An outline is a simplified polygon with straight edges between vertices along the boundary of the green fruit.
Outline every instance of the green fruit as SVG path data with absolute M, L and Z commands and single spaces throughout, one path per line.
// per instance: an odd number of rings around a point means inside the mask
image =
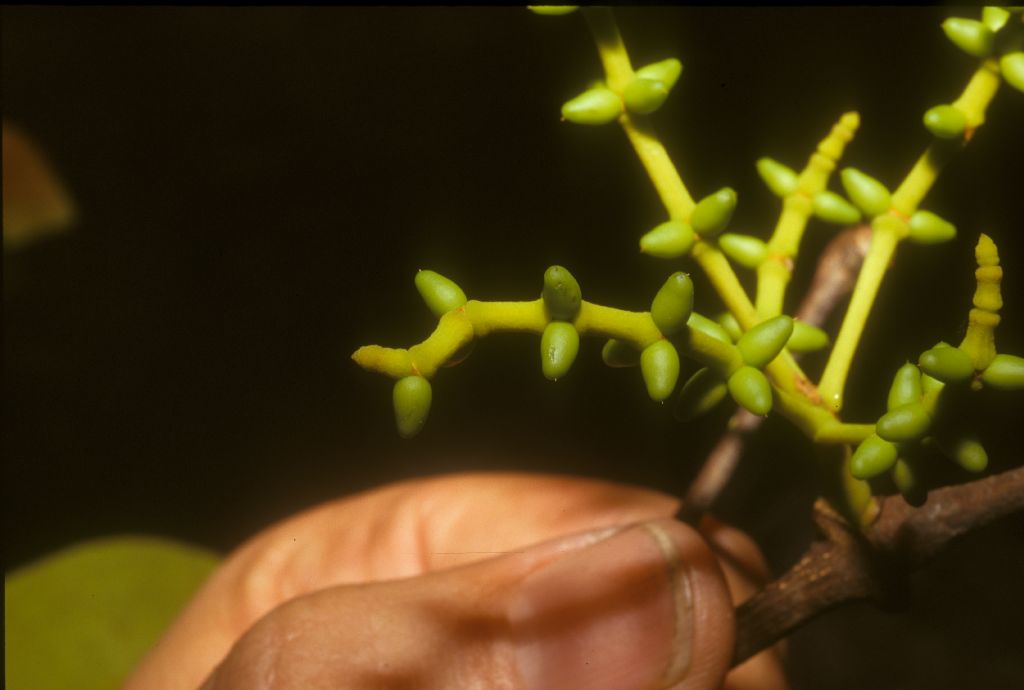
M 956 235 L 956 229 L 954 225 L 929 211 L 919 210 L 912 215 L 909 222 L 909 239 L 919 244 L 936 244 L 952 240 Z
M 542 334 L 540 346 L 542 369 L 543 374 L 548 380 L 556 381 L 568 373 L 578 353 L 580 340 L 579 334 L 572 324 L 562 321 L 552 321 L 545 328 Z
M 677 58 L 667 58 L 667 59 L 644 66 L 635 71 L 635 77 L 662 82 L 667 89 L 671 90 L 678 79 L 683 69 L 682 63 Z
M 894 465 L 897 461 L 898 451 L 897 447 L 892 443 L 874 434 L 863 440 L 851 457 L 850 467 L 852 475 L 859 479 L 869 479 L 883 473 Z
M 694 287 L 688 275 L 682 272 L 676 272 L 669 277 L 653 299 L 650 312 L 654 323 L 663 334 L 670 335 L 682 330 L 685 326 L 692 312 Z
M 767 415 L 772 407 L 772 393 L 771 386 L 764 374 L 760 371 L 751 366 L 743 366 L 736 370 L 729 378 L 727 383 L 730 394 L 737 403 L 752 413 L 761 416 Z
M 615 339 L 609 339 L 602 348 L 602 359 L 606 365 L 615 368 L 619 368 L 630 367 L 638 365 L 640 361 L 640 353 L 632 346 L 622 341 Z
M 1015 51 L 1002 56 L 999 63 L 1002 76 L 1005 81 L 1016 90 L 1024 92 L 1024 51 Z
M 922 373 L 921 375 L 922 389 L 924 395 L 929 396 L 935 395 L 945 387 L 945 383 L 926 374 Z
M 730 341 L 734 343 L 742 337 L 743 331 L 739 323 L 735 317 L 731 312 L 722 312 L 716 317 L 716 321 L 725 331 L 728 334 Z
M 647 388 L 648 393 L 652 400 L 659 402 L 666 400 L 672 393 L 676 385 L 680 370 L 680 361 L 678 353 L 673 345 L 665 339 L 654 342 L 642 351 L 640 359 L 641 373 Z
M 689 252 L 695 240 L 694 232 L 691 226 L 680 221 L 675 220 L 662 223 L 641 237 L 640 242 L 641 252 L 660 258 L 670 259 L 682 256 Z
M 756 269 L 768 257 L 768 245 L 760 239 L 752 236 L 732 233 L 725 233 L 719 237 L 719 246 L 723 252 L 737 263 L 751 269 Z
M 609 123 L 617 119 L 621 115 L 623 104 L 619 96 L 607 88 L 597 87 L 588 90 L 563 104 L 561 111 L 563 119 L 579 124 L 590 125 L 599 125 Z
M 924 124 L 929 131 L 938 138 L 949 139 L 961 137 L 966 129 L 966 118 L 963 112 L 951 105 L 937 105 L 925 112 L 923 119 Z
M 658 110 L 668 97 L 669 89 L 662 81 L 637 77 L 632 80 L 623 91 L 622 99 L 625 106 L 629 111 L 640 114 L 649 114 Z
M 684 422 L 689 421 L 708 412 L 718 404 L 726 395 L 728 391 L 726 382 L 708 368 L 701 368 L 685 384 L 676 400 L 673 412 L 677 419 Z
M 449 279 L 431 270 L 419 270 L 413 280 L 423 300 L 434 315 L 439 317 L 448 312 L 464 305 L 467 301 L 466 295 L 458 285 Z
M 687 322 L 688 327 L 698 330 L 708 336 L 729 344 L 734 343 L 727 331 L 722 326 L 708 318 L 694 312 L 692 312 Z
M 710 238 L 717 236 L 727 225 L 737 204 L 737 195 L 733 189 L 726 187 L 702 199 L 693 210 L 690 221 L 694 231 L 703 237 Z
M 982 11 L 982 23 L 993 32 L 997 32 L 1002 29 L 1010 17 L 1010 13 L 1001 7 L 991 6 L 985 6 Z
M 888 394 L 887 405 L 887 410 L 891 411 L 920 401 L 923 394 L 922 383 L 922 377 L 919 367 L 909 362 L 899 368 L 894 378 Z
M 964 469 L 973 473 L 980 473 L 986 469 L 988 462 L 988 456 L 983 446 L 974 438 L 965 437 L 956 441 L 952 448 L 951 455 L 954 461 Z
M 755 326 L 741 336 L 736 345 L 746 364 L 756 368 L 762 368 L 774 359 L 782 351 L 793 332 L 793 318 L 781 315 L 767 320 Z
M 841 181 L 850 199 L 869 217 L 877 216 L 886 212 L 891 206 L 891 196 L 887 188 L 877 180 L 854 168 L 848 167 L 841 172 Z
M 761 157 L 756 163 L 756 168 L 759 175 L 772 192 L 779 197 L 785 197 L 796 191 L 799 181 L 799 175 L 792 169 L 779 162 L 767 157 Z
M 828 346 L 830 341 L 828 334 L 823 330 L 814 326 L 798 320 L 793 320 L 793 332 L 786 344 L 786 347 L 793 352 L 800 353 L 811 352 L 819 350 Z
M 559 16 L 569 14 L 580 8 L 577 6 L 526 6 L 529 10 L 538 15 L 547 16 Z
M 569 321 L 575 318 L 578 313 L 582 299 L 579 284 L 569 271 L 563 267 L 557 265 L 549 267 L 545 272 L 542 297 L 549 314 L 552 319 Z
M 994 32 L 980 21 L 962 18 L 950 18 L 943 22 L 942 27 L 948 38 L 959 48 L 970 55 L 979 58 L 985 58 L 992 53 Z
M 981 379 L 984 383 L 994 388 L 1005 390 L 1018 390 L 1024 387 L 1024 358 L 1007 354 L 997 354 L 987 368 L 982 372 Z
M 880 418 L 876 424 L 876 434 L 886 440 L 893 442 L 904 442 L 918 439 L 922 437 L 931 425 L 931 416 L 921 404 L 916 402 L 899 407 L 888 412 Z
M 815 195 L 813 202 L 813 213 L 820 219 L 826 222 L 843 225 L 851 225 L 858 222 L 862 216 L 860 210 L 838 195 L 830 191 L 824 191 Z
M 913 506 L 920 506 L 926 502 L 927 494 L 923 473 L 923 467 L 917 458 L 905 457 L 898 459 L 893 468 L 891 475 L 894 483 L 906 502 Z
M 422 376 L 414 375 L 401 378 L 395 383 L 393 391 L 393 403 L 398 434 L 403 438 L 411 438 L 420 432 L 428 416 L 432 399 L 432 393 L 431 384 Z
M 965 381 L 973 375 L 974 371 L 973 363 L 970 356 L 966 352 L 946 344 L 940 344 L 921 354 L 918 364 L 923 371 L 930 376 L 946 383 L 957 383 Z

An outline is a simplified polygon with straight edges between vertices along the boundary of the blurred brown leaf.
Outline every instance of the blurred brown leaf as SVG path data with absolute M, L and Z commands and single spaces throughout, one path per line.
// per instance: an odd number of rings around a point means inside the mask
M 75 217 L 74 206 L 65 188 L 35 144 L 21 131 L 5 122 L 2 127 L 3 233 L 3 245 L 6 250 L 18 249 L 42 238 L 66 231 Z

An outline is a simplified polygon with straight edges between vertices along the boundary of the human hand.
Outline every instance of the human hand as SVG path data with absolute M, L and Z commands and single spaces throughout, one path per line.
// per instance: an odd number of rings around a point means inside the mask
M 451 476 L 396 484 L 317 507 L 272 527 L 246 543 L 215 573 L 129 679 L 123 690 L 268 690 L 328 688 L 399 690 L 442 688 L 619 690 L 665 688 L 708 690 L 724 686 L 730 690 L 764 690 L 786 687 L 777 655 L 769 650 L 726 675 L 733 649 L 733 603 L 749 596 L 767 575 L 763 559 L 747 536 L 706 519 L 699 532 L 670 518 L 679 506 L 676 499 L 651 491 L 590 480 L 538 475 L 477 474 Z

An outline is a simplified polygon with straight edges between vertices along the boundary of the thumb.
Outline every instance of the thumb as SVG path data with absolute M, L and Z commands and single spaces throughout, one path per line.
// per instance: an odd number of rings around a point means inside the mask
M 562 538 L 484 562 L 403 580 L 330 588 L 286 602 L 259 621 L 239 641 L 204 686 L 204 690 L 334 687 L 388 689 L 494 688 L 504 690 L 622 690 L 664 688 L 707 690 L 719 687 L 727 669 L 733 646 L 732 604 L 716 560 L 696 531 L 678 522 L 663 520 Z

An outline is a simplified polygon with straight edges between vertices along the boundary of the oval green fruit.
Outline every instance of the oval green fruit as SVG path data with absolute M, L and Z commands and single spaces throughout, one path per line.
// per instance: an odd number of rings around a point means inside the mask
M 997 354 L 987 368 L 982 372 L 981 379 L 985 384 L 997 389 L 1006 390 L 1019 390 L 1024 387 L 1024 358 L 1007 354 Z
M 715 319 L 718 324 L 723 328 L 730 338 L 730 341 L 734 343 L 742 337 L 743 331 L 739 323 L 735 317 L 731 312 L 721 312 Z
M 785 197 L 796 191 L 799 181 L 799 176 L 794 170 L 775 160 L 767 157 L 762 157 L 756 161 L 756 168 L 760 177 L 774 194 L 779 197 Z
M 726 395 L 728 391 L 726 382 L 708 368 L 705 367 L 697 371 L 684 385 L 676 401 L 673 412 L 676 418 L 683 422 L 690 421 L 714 408 Z
M 649 114 L 658 110 L 668 97 L 669 89 L 662 81 L 636 77 L 624 89 L 622 98 L 626 108 L 631 112 L 639 114 Z
M 424 377 L 414 375 L 399 379 L 395 384 L 393 390 L 393 402 L 396 424 L 399 435 L 404 438 L 410 438 L 418 434 L 422 428 L 429 414 L 432 398 L 431 384 Z
M 854 168 L 848 167 L 841 172 L 841 181 L 850 199 L 866 214 L 870 217 L 874 217 L 886 212 L 891 206 L 891 196 L 887 188 L 877 180 Z
M 692 312 L 687 322 L 688 327 L 698 330 L 710 337 L 732 345 L 733 341 L 728 332 L 720 325 L 714 321 L 696 312 Z
M 430 270 L 418 270 L 414 280 L 417 289 L 425 303 L 434 315 L 439 317 L 448 312 L 464 305 L 467 301 L 466 295 L 457 284 L 440 274 Z
M 870 479 L 890 469 L 897 462 L 898 448 L 892 443 L 883 439 L 876 434 L 872 434 L 861 443 L 851 457 L 850 470 L 854 477 L 860 479 Z
M 677 58 L 667 58 L 667 59 L 644 66 L 635 71 L 635 76 L 640 78 L 658 81 L 662 82 L 667 89 L 671 90 L 677 81 L 683 69 L 682 63 Z
M 541 351 L 542 374 L 549 380 L 555 381 L 567 374 L 575 360 L 579 350 L 580 337 L 575 327 L 570 323 L 562 321 L 552 321 L 545 328 L 542 334 L 540 346 Z
M 663 334 L 670 335 L 682 330 L 685 326 L 692 312 L 694 290 L 692 281 L 687 274 L 680 272 L 673 273 L 659 290 L 652 302 L 650 314 L 655 324 Z
M 564 119 L 578 124 L 591 125 L 597 125 L 606 124 L 616 120 L 622 113 L 623 103 L 619 96 L 607 88 L 597 87 L 588 90 L 565 103 L 562 107 L 561 112 Z
M 997 32 L 1002 29 L 1005 24 L 1009 20 L 1010 14 L 1007 10 L 1000 7 L 992 6 L 985 6 L 982 11 L 982 23 L 993 32 Z
M 678 220 L 672 220 L 659 225 L 641 237 L 640 242 L 640 248 L 641 252 L 660 258 L 670 259 L 679 257 L 688 253 L 692 247 L 695 239 L 694 232 L 691 226 Z
M 967 353 L 959 349 L 946 344 L 940 344 L 921 354 L 918 364 L 922 371 L 934 378 L 946 383 L 959 383 L 967 380 L 973 375 L 974 371 L 973 361 Z
M 966 129 L 966 118 L 963 112 L 951 105 L 945 104 L 935 106 L 926 111 L 923 118 L 924 125 L 934 136 L 944 139 L 960 138 Z
M 936 244 L 946 242 L 956 238 L 956 226 L 933 213 L 923 210 L 919 210 L 912 215 L 909 222 L 909 239 L 919 244 Z
M 733 189 L 725 187 L 699 201 L 691 214 L 690 223 L 694 231 L 703 237 L 710 238 L 717 236 L 727 225 L 737 204 L 737 195 Z
M 1000 60 L 1000 70 L 1003 78 L 1010 86 L 1019 91 L 1024 92 L 1024 51 L 1015 51 L 1003 55 Z
M 947 37 L 959 48 L 970 55 L 979 58 L 986 58 L 992 53 L 994 34 L 987 26 L 976 20 L 955 17 L 944 20 L 942 27 Z
M 878 436 L 891 442 L 904 442 L 919 439 L 926 433 L 931 424 L 931 416 L 921 403 L 915 402 L 899 407 L 888 412 L 881 417 L 876 424 L 876 432 Z
M 927 493 L 923 475 L 923 466 L 917 457 L 901 457 L 894 464 L 891 475 L 894 483 L 906 502 L 913 506 L 919 506 L 925 504 L 927 497 Z
M 859 209 L 837 194 L 830 191 L 824 191 L 815 195 L 812 204 L 814 215 L 825 222 L 843 225 L 851 225 L 857 223 L 861 217 L 861 213 Z
M 800 353 L 813 352 L 824 348 L 828 346 L 830 341 L 828 334 L 823 330 L 817 327 L 798 320 L 794 320 L 792 334 L 786 344 L 786 347 L 793 352 Z
M 980 442 L 973 438 L 966 437 L 958 440 L 953 444 L 951 455 L 954 461 L 964 469 L 973 473 L 979 473 L 985 470 L 988 464 L 988 456 L 986 451 Z
M 663 339 L 655 342 L 648 346 L 642 351 L 640 361 L 641 371 L 648 393 L 652 400 L 659 402 L 666 400 L 672 393 L 676 385 L 680 370 L 680 361 L 678 353 L 675 348 L 669 341 Z
M 615 368 L 622 368 L 635 366 L 639 364 L 640 360 L 640 353 L 637 349 L 625 342 L 615 339 L 609 339 L 602 348 L 602 359 L 607 366 Z
M 759 369 L 771 362 L 783 350 L 793 331 L 793 318 L 784 315 L 780 315 L 762 322 L 752 328 L 741 336 L 736 345 L 746 364 Z
M 732 233 L 725 233 L 718 238 L 719 246 L 723 252 L 737 263 L 747 268 L 755 269 L 762 264 L 768 255 L 768 245 L 760 239 L 752 236 Z
M 887 403 L 887 410 L 891 411 L 913 403 L 919 402 L 923 394 L 922 381 L 922 376 L 919 368 L 913 364 L 908 362 L 899 368 L 895 375 L 888 394 Z
M 551 318 L 558 320 L 571 320 L 575 318 L 579 311 L 582 299 L 580 287 L 576 280 L 568 270 L 561 266 L 556 265 L 550 267 L 545 271 L 542 298 Z
M 761 416 L 767 415 L 772 407 L 772 392 L 770 384 L 763 373 L 751 366 L 743 366 L 736 370 L 729 378 L 727 384 L 730 394 L 737 403 L 752 413 Z

